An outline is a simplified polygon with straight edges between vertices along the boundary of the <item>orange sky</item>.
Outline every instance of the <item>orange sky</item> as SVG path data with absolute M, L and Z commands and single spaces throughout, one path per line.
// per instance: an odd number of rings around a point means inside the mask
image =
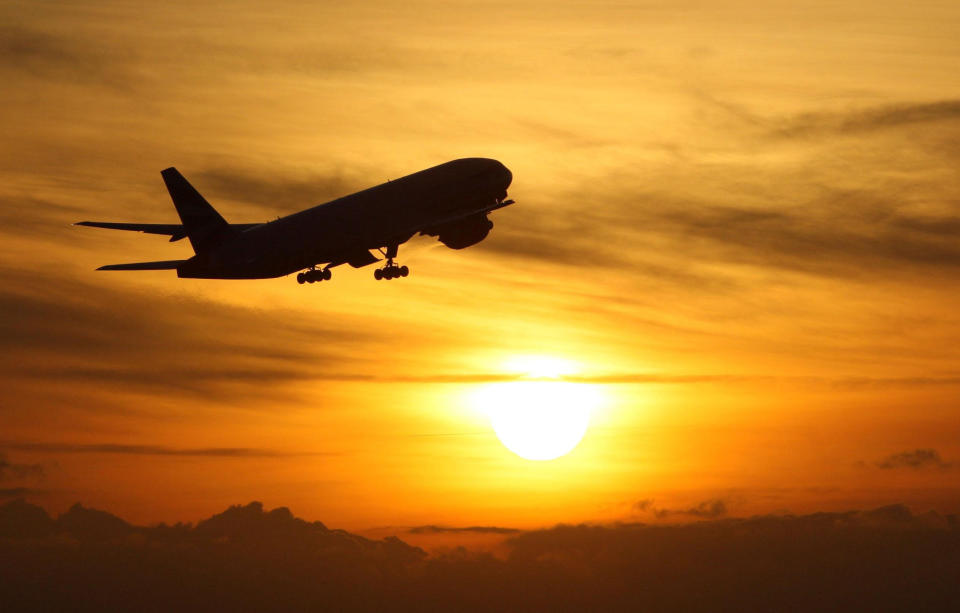
M 960 237 L 960 38 L 960 8 L 955 3 L 701 2 L 438 2 L 333 3 L 67 3 L 5 2 L 0 8 L 0 326 L 0 454 L 13 468 L 0 472 L 0 492 L 17 490 L 55 511 L 79 500 L 138 522 L 190 520 L 254 498 L 346 529 L 431 524 L 533 527 L 568 521 L 689 519 L 715 500 L 730 514 L 858 508 L 901 501 L 921 510 L 960 511 Z M 158 171 L 175 164 L 231 223 L 268 220 L 459 156 L 497 157 L 513 171 L 512 207 L 494 213 L 491 237 L 465 252 L 417 238 L 399 251 L 414 273 L 406 280 L 377 284 L 370 270 L 336 269 L 333 283 L 299 287 L 292 278 L 250 282 L 177 279 L 171 272 L 97 273 L 99 264 L 186 257 L 190 246 L 155 237 L 70 227 L 81 219 L 175 223 L 176 218 Z M 519 354 L 577 360 L 583 384 L 601 386 L 605 400 L 581 445 L 551 463 L 521 460 L 502 446 L 470 399 L 480 381 L 509 375 L 503 364 Z

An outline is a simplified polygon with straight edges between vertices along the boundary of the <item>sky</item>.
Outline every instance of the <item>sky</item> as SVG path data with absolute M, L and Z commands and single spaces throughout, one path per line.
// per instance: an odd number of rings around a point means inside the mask
M 85 2 L 3 1 L 0 10 L 0 372 L 0 495 L 25 497 L 58 514 L 79 501 L 140 524 L 194 520 L 250 500 L 291 508 L 301 517 L 358 531 L 427 525 L 538 528 L 565 522 L 660 522 L 907 505 L 916 512 L 960 513 L 960 239 L 960 38 L 960 6 L 950 2 L 449 2 Z M 495 157 L 512 170 L 514 205 L 491 214 L 495 227 L 485 242 L 460 252 L 420 237 L 399 250 L 410 278 L 378 284 L 369 270 L 336 269 L 332 283 L 299 286 L 292 277 L 258 281 L 178 280 L 172 272 L 96 273 L 101 264 L 189 257 L 188 241 L 70 226 L 80 220 L 177 223 L 158 171 L 174 164 L 230 223 L 266 221 L 457 157 Z M 587 386 L 599 399 L 585 437 L 570 454 L 544 463 L 521 459 L 498 442 L 477 395 L 523 374 L 510 366 L 525 355 L 576 363 L 564 385 Z

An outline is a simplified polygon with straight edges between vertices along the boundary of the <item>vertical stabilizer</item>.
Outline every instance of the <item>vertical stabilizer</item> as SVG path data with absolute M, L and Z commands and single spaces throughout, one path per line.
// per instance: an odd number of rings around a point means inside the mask
M 182 221 L 184 230 L 196 253 L 200 253 L 208 250 L 220 242 L 229 231 L 229 225 L 224 219 L 180 173 L 175 167 L 164 169 L 161 174 L 172 199 L 174 205 Z

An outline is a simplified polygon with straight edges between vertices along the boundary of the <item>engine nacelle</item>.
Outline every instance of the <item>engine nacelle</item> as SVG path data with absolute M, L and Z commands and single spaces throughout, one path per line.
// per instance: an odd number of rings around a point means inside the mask
M 473 245 L 483 240 L 488 235 L 494 224 L 487 217 L 485 213 L 432 229 L 430 234 L 438 236 L 438 240 L 448 247 L 454 249 L 462 249 Z

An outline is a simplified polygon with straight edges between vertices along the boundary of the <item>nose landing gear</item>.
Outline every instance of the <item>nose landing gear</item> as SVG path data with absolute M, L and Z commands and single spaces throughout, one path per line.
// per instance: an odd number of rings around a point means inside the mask
M 329 268 L 320 269 L 312 268 L 308 270 L 297 274 L 297 281 L 299 284 L 319 282 L 332 279 L 332 273 Z

